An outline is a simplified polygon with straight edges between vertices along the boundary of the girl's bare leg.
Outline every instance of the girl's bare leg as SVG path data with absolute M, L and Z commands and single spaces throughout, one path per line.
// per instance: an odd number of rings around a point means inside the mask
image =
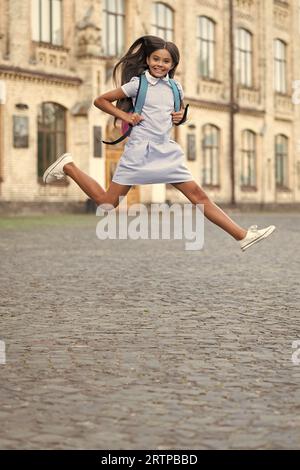
M 176 183 L 172 183 L 174 187 L 181 191 L 193 204 L 204 204 L 204 214 L 208 219 L 214 223 L 219 226 L 237 240 L 240 240 L 246 236 L 247 230 L 241 227 L 237 224 L 214 203 L 211 201 L 207 195 L 195 181 L 187 181 L 189 182 Z
M 119 196 L 124 196 L 127 194 L 131 187 L 130 185 L 121 185 L 117 183 L 111 182 L 111 183 L 107 191 L 106 191 L 91 177 L 78 168 L 73 162 L 64 165 L 63 170 L 70 178 L 74 180 L 87 195 L 98 205 L 106 203 L 111 204 L 115 207 L 117 207 L 119 203 Z

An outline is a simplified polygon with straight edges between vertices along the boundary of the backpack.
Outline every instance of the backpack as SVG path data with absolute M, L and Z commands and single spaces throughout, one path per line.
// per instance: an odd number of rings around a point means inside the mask
M 144 71 L 140 77 L 139 85 L 137 93 L 136 98 L 134 109 L 129 112 L 141 114 L 142 109 L 144 105 L 148 87 L 148 82 Z M 169 79 L 170 84 L 173 92 L 174 100 L 174 108 L 177 113 L 181 108 L 181 102 L 180 93 L 177 85 L 174 79 Z M 129 136 L 132 130 L 133 126 L 122 120 L 122 129 L 123 135 L 115 141 L 110 142 L 106 141 L 101 141 L 104 143 L 110 145 L 118 144 L 119 143 Z M 177 126 L 184 123 L 186 121 L 189 104 L 187 104 L 184 109 L 184 114 L 182 119 L 179 123 L 175 124 Z

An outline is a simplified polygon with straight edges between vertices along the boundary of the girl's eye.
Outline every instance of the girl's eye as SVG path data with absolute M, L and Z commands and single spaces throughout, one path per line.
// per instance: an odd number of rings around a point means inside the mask
M 170 60 L 164 60 L 164 63 L 169 64 L 170 62 Z M 156 57 L 155 56 L 154 60 L 157 61 L 160 59 Z

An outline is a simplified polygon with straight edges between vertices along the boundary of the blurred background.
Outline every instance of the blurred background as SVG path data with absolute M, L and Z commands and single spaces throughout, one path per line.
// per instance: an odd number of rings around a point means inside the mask
M 93 100 L 99 95 L 115 87 L 112 80 L 113 67 L 135 39 L 141 35 L 152 34 L 175 42 L 180 49 L 181 59 L 176 76 L 185 91 L 185 103 L 190 105 L 188 122 L 173 129 L 173 136 L 184 149 L 186 162 L 195 179 L 215 202 L 221 205 L 273 208 L 300 207 L 300 0 L 294 0 L 170 0 L 163 2 L 139 0 L 0 0 L 0 209 L 6 213 L 32 207 L 47 210 L 54 208 L 66 211 L 88 210 L 89 204 L 86 195 L 70 180 L 46 187 L 41 180 L 44 171 L 63 151 L 71 152 L 77 165 L 107 189 L 123 149 L 123 143 L 112 147 L 101 144 L 101 139 L 111 140 L 119 135 L 120 130 L 113 127 L 113 117 L 93 107 Z M 187 200 L 169 184 L 134 186 L 128 194 L 128 204 Z

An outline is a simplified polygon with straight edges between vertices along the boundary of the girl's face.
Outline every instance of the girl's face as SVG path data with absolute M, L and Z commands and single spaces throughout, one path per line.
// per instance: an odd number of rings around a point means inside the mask
M 166 76 L 168 72 L 172 69 L 173 65 L 172 58 L 168 50 L 164 49 L 154 51 L 147 59 L 146 58 L 150 73 L 155 77 L 160 78 Z

